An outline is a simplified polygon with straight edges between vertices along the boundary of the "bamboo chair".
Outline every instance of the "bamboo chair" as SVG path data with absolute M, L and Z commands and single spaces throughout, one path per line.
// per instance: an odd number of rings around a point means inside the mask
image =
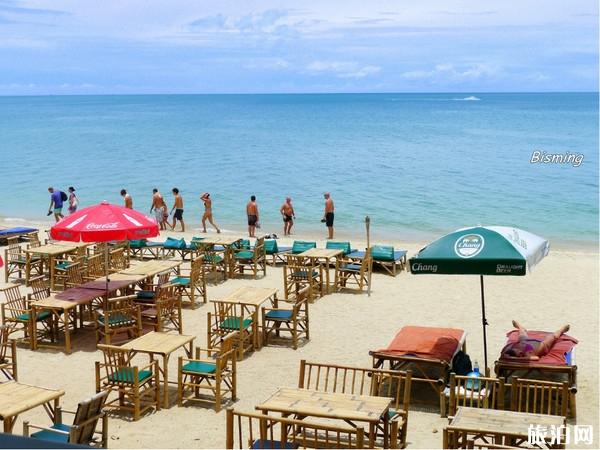
M 116 273 L 120 271 L 128 268 L 128 263 L 127 258 L 125 252 L 125 248 L 121 247 L 114 250 L 110 251 L 109 256 L 109 273 Z
M 149 305 L 153 305 L 158 297 L 163 286 L 169 283 L 170 271 L 166 271 L 159 274 L 157 278 L 157 283 L 145 283 L 142 290 L 136 291 L 133 298 L 135 298 L 136 303 L 138 303 L 142 306 Z
M 204 255 L 200 255 L 191 261 L 191 266 L 187 273 L 181 274 L 168 282 L 176 287 L 176 292 L 182 299 L 184 298 L 188 299 L 191 305 L 192 309 L 196 309 L 196 298 L 198 297 L 202 298 L 203 303 L 207 303 L 205 268 L 202 259 Z
M 142 327 L 146 325 L 152 326 L 155 331 L 160 332 L 168 330 L 174 330 L 182 335 L 182 316 L 181 299 L 175 291 L 175 287 L 169 284 L 161 286 L 159 293 L 154 303 L 151 307 L 143 309 L 141 312 Z
M 31 293 L 27 294 L 27 298 L 29 301 L 34 300 L 43 300 L 50 297 L 50 288 L 49 281 L 43 276 L 39 276 L 30 280 L 30 285 L 32 289 Z
M 224 257 L 220 251 L 219 252 L 215 250 L 214 245 L 208 244 L 204 244 L 200 241 L 197 245 L 197 250 L 201 256 L 198 257 L 203 261 L 203 265 L 207 274 L 221 274 L 224 281 L 227 277 L 228 268 Z
M 368 250 L 359 265 L 354 260 L 346 258 L 338 258 L 336 262 L 335 283 L 336 289 L 348 288 L 348 285 L 355 285 L 360 292 L 371 285 L 372 271 L 372 265 L 373 261 Z
M 474 408 L 495 409 L 504 409 L 504 380 L 496 378 L 484 377 L 479 377 L 475 378 L 467 376 L 456 375 L 455 373 L 451 373 L 449 386 L 441 394 L 444 398 L 440 399 L 441 410 L 442 418 L 448 416 L 449 420 L 454 417 L 458 408 L 462 406 Z M 446 410 L 446 399 L 448 402 L 448 407 Z
M 41 245 L 41 241 L 39 240 L 39 236 L 37 232 L 34 232 L 27 235 L 27 247 L 28 249 L 40 247 Z
M 185 400 L 209 401 L 204 397 L 200 397 L 200 391 L 209 391 L 214 397 L 215 411 L 219 412 L 225 395 L 230 394 L 232 401 L 236 401 L 236 352 L 234 345 L 236 338 L 236 333 L 230 333 L 222 339 L 218 348 L 206 349 L 196 348 L 195 359 L 178 357 L 178 403 L 181 407 Z M 194 397 L 185 396 L 188 387 L 194 392 Z
M 554 382 L 517 378 L 511 379 L 511 410 L 521 412 L 564 416 L 566 421 L 569 399 L 569 387 L 567 382 Z
M 225 337 L 232 333 L 234 334 L 234 346 L 237 352 L 238 360 L 242 360 L 245 354 L 253 350 L 255 346 L 255 342 L 254 337 L 256 332 L 255 327 L 258 325 L 254 317 L 250 317 L 244 316 L 242 305 L 218 302 L 213 302 L 214 308 L 214 313 L 207 312 L 207 341 L 209 349 L 217 348 Z
M 133 339 L 142 335 L 142 325 L 140 309 L 138 305 L 134 304 L 130 296 L 124 297 L 116 297 L 105 302 L 105 308 L 101 313 L 97 310 L 94 311 L 96 328 L 96 342 L 99 343 L 103 340 L 108 345 L 112 344 L 119 335 L 127 334 L 127 340 Z
M 234 272 L 243 275 L 245 267 L 253 271 L 253 278 L 256 279 L 259 271 L 263 271 L 263 276 L 266 276 L 266 265 L 267 267 L 266 259 L 264 237 L 256 239 L 255 247 L 251 250 L 242 250 L 234 252 L 234 262 L 235 260 Z
M 145 366 L 140 367 L 132 365 L 133 352 L 116 346 L 99 344 L 98 349 L 102 351 L 104 362 L 95 361 L 96 392 L 118 392 L 118 397 L 105 405 L 121 410 L 133 412 L 133 420 L 137 421 L 144 412 L 153 408 L 160 409 L 159 392 L 159 373 L 158 363 L 155 359 Z
M 309 302 L 306 296 L 301 295 L 296 297 L 291 309 L 279 309 L 276 304 L 274 308 L 262 307 L 263 341 L 266 346 L 275 339 L 280 340 L 280 335 L 282 332 L 291 334 L 292 347 L 295 351 L 298 347 L 299 338 L 304 337 L 307 341 L 310 339 L 309 324 Z
M 226 412 L 226 449 L 282 449 L 309 448 L 357 449 L 368 448 L 368 440 L 365 436 L 364 428 L 358 427 L 339 426 L 320 422 L 320 423 L 262 414 L 241 412 L 228 408 Z M 392 440 L 389 448 L 396 448 L 396 443 Z
M 17 367 L 17 356 L 16 341 L 9 338 L 11 330 L 9 326 L 5 325 L 0 325 L 0 372 L 9 380 L 18 380 Z
M 23 274 L 26 270 L 27 262 L 27 255 L 23 252 L 21 247 L 18 242 L 18 237 L 7 239 L 8 246 L 5 250 L 4 264 L 5 272 L 5 282 L 8 282 L 8 278 L 16 274 L 20 280 L 23 278 Z M 39 275 L 43 275 L 43 260 L 38 256 L 30 256 L 30 274 Z
M 74 274 L 69 272 L 69 269 L 76 264 L 78 265 L 78 270 L 81 274 L 81 276 L 77 276 L 74 281 L 82 281 L 78 284 L 83 284 L 84 280 L 86 260 L 84 255 L 86 251 L 84 247 L 78 248 L 78 254 L 69 259 L 61 259 L 55 260 L 54 275 L 56 281 L 55 284 L 65 289 L 69 287 L 73 287 L 73 283 L 70 279 Z M 70 285 L 66 285 L 68 281 Z
M 66 289 L 79 286 L 84 284 L 84 275 L 82 263 L 74 263 L 70 265 L 66 268 L 66 273 L 64 281 L 64 288 Z
M 316 264 L 311 258 L 307 258 L 291 254 L 286 254 L 286 263 L 283 268 L 284 288 L 285 299 L 289 299 L 293 296 L 296 297 L 306 295 L 309 301 L 312 302 L 316 293 L 320 292 L 319 287 L 322 282 L 322 270 L 321 266 Z
M 103 448 L 107 448 L 108 432 L 108 418 L 103 409 L 109 392 L 101 392 L 79 403 L 76 411 L 67 411 L 59 407 L 53 424 L 48 427 L 42 427 L 30 424 L 27 420 L 23 422 L 23 436 L 64 444 L 76 444 Z M 65 413 L 74 415 L 72 425 L 63 424 L 62 415 Z M 97 423 L 101 422 L 101 431 L 96 431 Z M 30 434 L 30 429 L 38 429 L 39 431 Z
M 24 339 L 29 341 L 30 348 L 33 348 L 33 342 L 32 337 L 34 333 L 34 329 L 38 323 L 42 324 L 44 330 L 52 339 L 52 314 L 48 311 L 40 311 L 37 315 L 34 322 L 33 313 L 25 296 L 22 296 L 18 284 L 0 288 L 0 292 L 4 292 L 5 302 L 0 305 L 0 309 L 2 320 L 2 324 L 8 326 L 10 330 L 9 334 L 19 331 L 23 331 L 24 335 Z
M 104 264 L 105 255 L 99 254 L 95 254 L 88 257 L 86 263 L 86 268 L 84 276 L 84 281 L 93 281 L 97 279 L 106 275 Z
M 389 426 L 388 431 L 390 437 L 396 433 L 397 448 L 405 448 L 407 444 L 408 419 L 411 396 L 412 378 L 412 371 L 375 371 L 372 376 L 371 389 L 370 395 L 377 396 L 390 397 L 394 399 L 393 405 L 388 412 Z M 379 427 L 382 432 L 383 427 Z

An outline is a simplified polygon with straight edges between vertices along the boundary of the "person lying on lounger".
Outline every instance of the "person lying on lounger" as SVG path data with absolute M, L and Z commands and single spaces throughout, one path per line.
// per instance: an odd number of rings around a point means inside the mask
M 502 357 L 506 358 L 519 359 L 536 360 L 550 352 L 556 340 L 570 329 L 570 325 L 565 325 L 554 333 L 549 335 L 543 340 L 534 339 L 529 337 L 526 329 L 514 319 L 512 323 L 519 333 L 519 337 L 518 341 L 507 345 L 502 352 Z

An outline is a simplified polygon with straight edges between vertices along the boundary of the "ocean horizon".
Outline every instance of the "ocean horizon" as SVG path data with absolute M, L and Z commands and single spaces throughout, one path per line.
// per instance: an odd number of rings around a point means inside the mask
M 598 93 L 502 93 L 462 92 L 458 93 L 304 94 L 215 94 L 20 96 L 0 97 L 0 131 L 3 137 L 1 190 L 6 193 L 0 206 L 0 216 L 14 220 L 47 220 L 48 185 L 66 191 L 68 186 L 75 186 L 83 207 L 104 200 L 121 204 L 120 189 L 125 188 L 133 195 L 135 208 L 148 213 L 153 187 L 160 189 L 171 208 L 171 187 L 178 187 L 183 195 L 186 223 L 190 229 L 198 228 L 203 210 L 199 195 L 206 190 L 212 194 L 215 220 L 223 229 L 245 229 L 245 205 L 250 195 L 256 195 L 261 212 L 262 233 L 283 233 L 279 209 L 286 196 L 292 196 L 297 216 L 296 233 L 325 233 L 321 220 L 324 191 L 330 191 L 336 205 L 336 227 L 343 235 L 364 234 L 364 216 L 371 216 L 373 236 L 424 241 L 465 226 L 481 224 L 516 226 L 556 241 L 598 242 Z M 545 155 L 582 155 L 581 163 L 532 162 L 535 151 Z

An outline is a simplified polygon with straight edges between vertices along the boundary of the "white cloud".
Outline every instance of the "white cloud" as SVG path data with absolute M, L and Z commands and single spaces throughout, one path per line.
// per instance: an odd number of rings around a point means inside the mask
M 474 80 L 492 77 L 498 73 L 499 69 L 486 64 L 480 63 L 473 64 L 466 66 L 460 67 L 447 63 L 437 64 L 432 70 L 422 70 L 408 71 L 401 74 L 403 78 L 411 80 L 436 79 L 444 79 L 447 81 L 459 81 Z
M 355 62 L 325 61 L 313 61 L 306 67 L 306 71 L 311 75 L 315 75 L 327 73 L 333 74 L 340 78 L 352 78 L 359 79 L 378 73 L 382 70 L 379 66 L 369 65 L 361 66 Z

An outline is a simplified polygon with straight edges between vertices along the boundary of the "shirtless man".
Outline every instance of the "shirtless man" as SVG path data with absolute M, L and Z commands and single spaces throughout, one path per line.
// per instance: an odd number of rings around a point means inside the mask
M 162 196 L 159 192 L 157 188 L 153 188 L 152 204 L 150 209 L 150 213 L 154 212 L 156 220 L 160 227 L 160 230 L 166 230 L 165 218 L 166 214 L 167 206 Z
M 290 197 L 287 197 L 285 201 L 280 210 L 281 215 L 282 214 L 284 225 L 284 236 L 291 235 L 291 229 L 293 225 L 293 219 L 295 219 L 295 214 L 293 206 Z
M 206 221 L 208 220 L 211 225 L 216 229 L 217 233 L 220 233 L 220 230 L 213 220 L 212 209 L 212 201 L 208 192 L 206 192 L 201 195 L 201 199 L 204 203 L 205 211 L 202 218 L 203 232 L 205 233 L 207 232 L 206 227 Z
M 259 220 L 259 214 L 258 207 L 256 202 L 256 198 L 253 194 L 247 204 L 246 208 L 248 223 L 248 229 L 249 237 L 255 237 L 255 232 L 256 226 Z
M 326 225 L 328 229 L 328 235 L 327 239 L 334 239 L 334 230 L 333 226 L 334 222 L 334 203 L 329 192 L 324 193 L 325 202 L 325 206 L 324 215 L 322 220 Z
M 124 189 L 123 188 L 120 192 L 121 195 L 124 199 L 124 204 L 125 208 L 132 209 L 133 209 L 133 201 L 131 195 L 127 193 L 128 192 Z
M 179 220 L 181 224 L 181 232 L 185 232 L 185 225 L 183 219 L 183 211 L 184 213 L 183 205 L 183 201 L 182 197 L 179 193 L 179 188 L 173 188 L 172 192 L 175 198 L 174 204 L 170 212 L 173 216 L 173 221 L 171 227 L 173 231 L 177 221 Z
M 552 334 L 549 335 L 542 340 L 530 338 L 526 329 L 514 319 L 512 323 L 519 333 L 518 341 L 507 345 L 502 351 L 502 356 L 505 358 L 520 360 L 536 360 L 550 352 L 555 342 L 559 338 L 570 329 L 570 325 L 565 325 Z

